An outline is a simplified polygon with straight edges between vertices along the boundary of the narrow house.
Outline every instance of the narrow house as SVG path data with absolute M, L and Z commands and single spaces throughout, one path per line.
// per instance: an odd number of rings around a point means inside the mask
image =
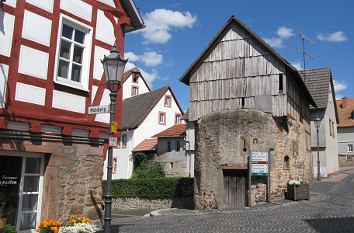
M 329 68 L 321 68 L 317 69 L 314 69 L 302 71 L 300 73 L 317 106 L 317 108 L 310 106 L 311 132 L 311 147 L 314 169 L 314 174 L 317 174 L 317 137 L 316 128 L 313 120 L 317 117 L 321 120 L 319 131 L 319 146 L 320 168 L 320 174 L 322 177 L 326 177 L 330 174 L 338 171 L 339 166 L 338 159 L 338 137 L 337 133 L 338 113 L 336 104 L 335 93 L 331 69 Z
M 236 208 L 260 201 L 257 197 L 266 195 L 265 190 L 257 190 L 258 184 L 266 184 L 270 186 L 268 199 L 273 200 L 283 199 L 287 183 L 291 178 L 310 182 L 313 178 L 313 169 L 310 139 L 310 119 L 309 104 L 316 106 L 298 71 L 244 24 L 232 16 L 211 41 L 208 46 L 186 71 L 182 76 L 180 80 L 190 87 L 189 121 L 194 123 L 195 132 L 195 199 L 196 207 L 201 209 L 224 208 Z M 254 169 L 250 169 L 249 159 L 251 155 L 256 159 L 258 154 L 263 155 L 269 155 L 268 165 L 253 165 Z M 268 183 L 267 174 L 271 177 Z
M 21 1 L 7 0 L 0 10 L 0 168 L 0 189 L 1 203 L 6 203 L 6 208 L 1 217 L 5 216 L 7 223 L 16 226 L 16 232 L 33 231 L 42 219 L 58 219 L 62 221 L 73 215 L 84 215 L 96 220 L 101 217 L 100 209 L 102 196 L 101 181 L 105 138 L 108 134 L 108 117 L 88 114 L 88 106 L 102 104 L 108 97 L 109 91 L 106 87 L 106 79 L 103 74 L 103 69 L 100 59 L 107 55 L 115 42 L 120 53 L 124 56 L 124 38 L 126 33 L 140 29 L 144 26 L 138 10 L 132 0 L 87 0 L 83 1 L 61 0 L 49 0 L 45 1 L 31 0 Z M 116 112 L 121 112 L 121 105 L 117 104 Z M 118 99 L 123 95 L 120 90 Z
M 354 98 L 348 99 L 350 98 L 343 98 L 336 101 L 339 117 L 339 122 L 337 130 L 338 136 L 339 163 L 341 167 L 348 166 L 353 166 L 354 164 L 353 160 L 354 154 Z

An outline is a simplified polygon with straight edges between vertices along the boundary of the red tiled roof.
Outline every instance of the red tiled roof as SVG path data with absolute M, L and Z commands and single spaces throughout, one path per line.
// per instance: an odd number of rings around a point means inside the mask
M 156 150 L 157 142 L 157 138 L 153 138 L 149 139 L 146 139 L 135 147 L 133 150 L 133 152 L 150 151 L 154 151 Z
M 350 127 L 354 126 L 354 119 L 352 118 L 352 114 L 354 110 L 354 98 L 350 99 L 343 98 L 343 99 L 336 100 L 337 107 L 339 115 L 339 122 L 338 127 Z
M 184 124 L 177 124 L 165 130 L 154 136 L 155 137 L 184 137 L 186 134 L 186 125 Z

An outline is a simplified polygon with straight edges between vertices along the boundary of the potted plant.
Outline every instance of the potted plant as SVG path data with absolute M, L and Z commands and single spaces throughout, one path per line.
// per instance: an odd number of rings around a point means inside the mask
M 287 194 L 288 198 L 295 201 L 300 200 L 309 200 L 309 184 L 300 180 L 290 180 L 287 185 Z

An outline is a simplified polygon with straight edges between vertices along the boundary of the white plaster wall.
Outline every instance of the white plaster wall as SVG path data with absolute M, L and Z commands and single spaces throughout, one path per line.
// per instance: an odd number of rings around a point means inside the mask
M 339 154 L 344 155 L 354 155 L 354 151 L 352 152 L 348 152 L 347 145 L 349 144 L 353 144 L 354 146 L 354 127 L 341 127 L 343 128 L 338 128 L 338 138 Z
M 98 9 L 97 15 L 96 34 L 96 39 L 100 40 L 107 43 L 111 45 L 113 45 L 115 41 L 114 31 L 113 26 L 110 20 L 104 15 L 103 11 L 99 10 Z
M 0 54 L 5 56 L 10 57 L 11 53 L 13 34 L 15 18 L 13 15 L 6 13 L 0 10 Z
M 85 113 L 86 105 L 86 98 L 81 96 L 75 95 L 68 93 L 55 90 L 53 92 L 53 100 L 52 107 L 70 111 L 81 113 Z
M 44 45 L 49 46 L 50 44 L 51 29 L 52 21 L 46 18 L 32 12 L 26 10 L 24 14 L 24 21 L 23 25 L 22 36 L 25 38 Z
M 4 4 L 14 7 L 16 7 L 16 2 L 18 1 L 14 0 L 6 0 L 6 2 Z
M 31 103 L 39 105 L 44 105 L 45 103 L 45 99 L 46 89 L 35 86 L 17 82 L 16 87 L 15 100 Z
M 113 149 L 113 158 L 117 158 L 117 170 L 116 174 L 112 174 L 112 179 L 127 179 L 131 177 L 132 173 L 132 168 L 133 162 L 131 154 L 131 151 L 135 148 L 132 148 L 133 143 L 132 142 L 132 138 L 134 131 L 132 130 L 133 131 L 128 131 L 122 132 L 127 134 L 128 141 L 127 146 L 126 148 L 121 148 Z M 107 159 L 105 159 L 104 166 L 103 179 L 106 180 L 107 176 Z M 108 157 L 108 151 L 106 157 L 107 158 Z
M 98 0 L 98 1 L 110 6 L 115 7 L 113 0 Z
M 92 89 L 91 96 L 92 94 L 91 104 L 93 102 L 97 92 L 98 88 L 98 86 L 96 86 L 92 85 Z
M 73 14 L 88 21 L 91 21 L 92 15 L 92 6 L 88 4 L 83 1 L 75 0 L 61 0 L 60 4 L 60 8 Z
M 8 78 L 8 74 L 9 66 L 5 64 L 0 64 L 0 108 L 4 108 L 5 107 L 6 95 L 7 82 Z
M 328 174 L 327 163 L 327 157 L 326 150 L 321 150 L 319 151 L 320 163 L 320 173 L 321 177 L 327 177 L 329 173 Z M 313 150 L 311 154 L 312 154 L 313 158 L 313 163 L 314 175 L 315 180 L 317 176 L 317 150 Z
M 110 99 L 109 95 L 110 91 L 107 89 L 105 89 L 101 100 L 100 105 L 101 106 L 109 105 L 110 103 Z M 105 123 L 109 123 L 110 118 L 109 113 L 104 113 L 106 114 L 96 114 L 96 116 L 95 120 L 101 122 Z
M 142 77 L 139 77 L 138 80 L 138 85 L 137 83 L 133 83 L 133 79 L 131 74 L 128 79 L 124 82 L 123 87 L 123 100 L 129 98 L 133 96 L 131 94 L 132 86 L 138 86 L 139 91 L 139 95 L 144 93 L 149 92 L 149 90 L 144 81 Z
M 51 13 L 53 12 L 53 4 L 54 0 L 26 0 L 27 2 L 31 4 L 47 11 Z
M 104 55 L 108 56 L 110 52 L 110 51 L 98 46 L 95 46 L 94 57 L 94 63 L 93 78 L 99 80 L 101 80 L 102 76 L 104 71 L 103 72 L 103 67 L 101 61 L 104 57 Z
M 48 64 L 48 60 L 49 56 L 48 53 L 43 52 L 32 48 L 21 45 L 20 52 L 19 65 L 18 72 L 20 73 L 29 75 L 38 78 L 43 79 L 47 79 Z
M 329 90 L 332 90 L 331 91 L 328 96 L 328 103 L 325 114 L 327 121 L 327 125 L 326 129 L 328 129 L 326 136 L 326 149 L 327 173 L 330 174 L 335 172 L 338 171 L 339 167 L 338 152 L 338 144 L 337 125 L 335 111 L 335 100 L 333 100 L 331 92 L 335 91 L 331 89 L 331 85 L 329 85 Z M 334 136 L 330 136 L 329 131 L 330 130 L 329 123 L 328 124 L 330 118 L 333 123 L 334 121 Z

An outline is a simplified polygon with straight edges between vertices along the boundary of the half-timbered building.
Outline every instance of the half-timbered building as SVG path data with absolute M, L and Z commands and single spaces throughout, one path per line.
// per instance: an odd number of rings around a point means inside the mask
M 196 141 L 195 149 L 196 153 L 195 170 L 195 202 L 197 208 L 228 208 L 241 207 L 259 201 L 265 201 L 258 198 L 267 196 L 259 187 L 258 183 L 266 183 L 270 185 L 268 200 L 284 198 L 287 182 L 292 179 L 299 179 L 308 181 L 312 180 L 312 159 L 311 155 L 309 105 L 316 106 L 297 70 L 250 29 L 235 17 L 231 17 L 212 40 L 207 47 L 185 72 L 180 80 L 190 87 L 189 121 L 194 123 Z M 263 170 L 258 173 L 251 169 L 248 160 L 253 152 L 270 154 L 268 174 L 265 165 Z M 266 175 L 271 176 L 268 183 Z
M 144 27 L 140 14 L 132 0 L 21 0 L 7 0 L 0 10 L 0 167 L 0 187 L 1 197 L 6 196 L 6 212 L 0 216 L 6 216 L 8 224 L 15 225 L 18 232 L 36 228 L 40 220 L 50 218 L 64 220 L 75 214 L 84 214 L 93 219 L 99 219 L 102 194 L 101 185 L 104 148 L 104 139 L 108 134 L 108 114 L 88 115 L 88 107 L 95 105 L 107 105 L 109 101 L 109 91 L 106 87 L 101 59 L 108 54 L 115 42 L 121 54 L 124 54 L 124 34 Z M 119 90 L 116 113 L 121 112 L 122 90 Z M 118 123 L 120 114 L 116 114 Z

